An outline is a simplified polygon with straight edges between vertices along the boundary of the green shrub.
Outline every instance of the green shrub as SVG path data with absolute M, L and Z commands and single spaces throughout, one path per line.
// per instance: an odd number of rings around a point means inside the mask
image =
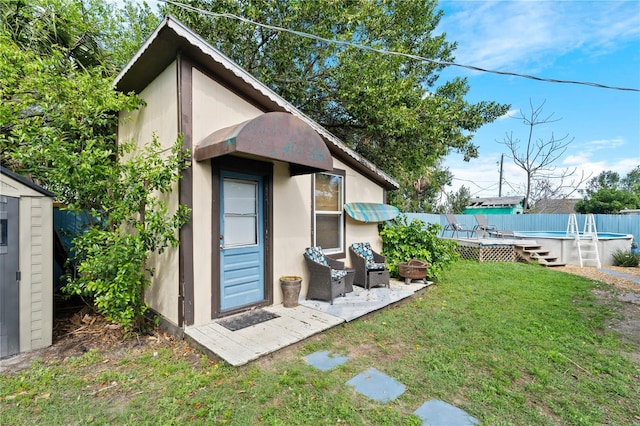
M 630 250 L 622 250 L 618 249 L 612 253 L 613 260 L 615 266 L 629 267 L 637 267 L 640 263 L 640 256 L 637 255 Z
M 145 292 L 151 283 L 152 269 L 148 267 L 147 262 L 152 253 L 162 254 L 165 249 L 178 246 L 177 230 L 189 220 L 189 209 L 181 205 L 174 212 L 170 212 L 164 194 L 168 194 L 180 177 L 180 171 L 187 167 L 187 157 L 182 148 L 182 136 L 176 140 L 170 154 L 163 151 L 155 134 L 152 142 L 138 149 L 132 144 L 122 144 L 120 154 L 123 160 L 108 166 L 117 171 L 108 184 L 110 196 L 105 198 L 101 209 L 92 209 L 93 226 L 73 239 L 74 255 L 71 260 L 78 274 L 68 274 L 64 292 L 82 297 L 93 302 L 95 308 L 108 320 L 118 323 L 128 330 L 143 326 L 146 309 Z M 86 186 L 93 184 L 89 179 Z
M 460 258 L 456 249 L 457 245 L 456 241 L 439 239 L 438 235 L 441 229 L 440 224 L 427 224 L 415 218 L 409 224 L 406 216 L 402 215 L 390 223 L 383 224 L 380 233 L 383 243 L 383 252 L 386 257 L 388 267 L 391 275 L 395 277 L 399 277 L 397 263 L 406 262 L 414 258 L 426 261 L 429 265 L 427 271 L 429 279 L 437 279 L 441 271 Z

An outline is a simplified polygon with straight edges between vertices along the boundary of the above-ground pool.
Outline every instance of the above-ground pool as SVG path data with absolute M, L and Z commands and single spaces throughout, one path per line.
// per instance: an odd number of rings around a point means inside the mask
M 580 264 L 578 253 L 573 236 L 563 231 L 515 231 L 514 236 L 519 239 L 533 240 L 545 250 L 549 251 L 551 256 L 557 257 L 560 262 L 568 264 Z M 613 253 L 618 250 L 630 250 L 633 237 L 631 234 L 622 234 L 616 233 L 598 232 L 598 251 L 602 265 L 613 265 Z M 593 262 L 587 262 L 586 265 L 593 266 Z

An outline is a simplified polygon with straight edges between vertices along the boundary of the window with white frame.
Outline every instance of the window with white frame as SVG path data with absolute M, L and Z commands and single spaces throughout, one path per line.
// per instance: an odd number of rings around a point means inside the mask
M 314 198 L 313 235 L 314 245 L 322 247 L 324 252 L 328 254 L 340 253 L 344 253 L 344 215 L 343 211 L 344 201 L 344 183 L 345 175 L 344 171 L 335 170 L 330 173 L 316 173 L 314 179 Z

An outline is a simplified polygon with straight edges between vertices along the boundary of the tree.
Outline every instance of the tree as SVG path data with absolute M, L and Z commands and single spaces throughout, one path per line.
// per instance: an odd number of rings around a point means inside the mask
M 396 177 L 401 184 L 400 189 L 395 192 L 394 205 L 403 211 L 422 212 L 430 212 L 434 210 L 443 187 L 451 184 L 452 176 L 448 170 L 439 168 L 439 165 L 435 167 L 425 170 L 419 176 L 415 176 L 415 171 L 411 170 L 403 171 L 398 171 Z
M 293 0 L 193 0 L 190 5 L 210 12 L 234 14 L 272 27 L 267 28 L 227 17 L 215 17 L 169 4 L 162 11 L 176 16 L 260 80 L 400 182 L 402 189 L 390 194 L 390 202 L 402 208 L 409 205 L 422 211 L 427 210 L 425 192 L 414 190 L 424 182 L 436 192 L 446 180 L 446 171 L 437 179 L 439 161 L 452 150 L 460 151 L 468 159 L 478 156 L 477 147 L 471 142 L 474 131 L 505 113 L 509 106 L 490 102 L 468 103 L 464 98 L 470 88 L 464 78 L 438 84 L 439 73 L 445 66 L 440 61 L 452 61 L 456 45 L 446 41 L 445 35 L 433 33 L 442 15 L 435 0 L 397 0 L 382 2 L 372 0 L 309 2 Z M 327 39 L 343 41 L 382 50 L 399 52 L 431 59 L 419 60 L 321 41 L 277 30 L 274 26 L 302 32 Z
M 621 181 L 622 188 L 630 192 L 640 195 L 640 165 L 638 165 L 625 176 Z
M 535 127 L 559 121 L 559 119 L 553 119 L 553 113 L 543 116 L 544 102 L 535 108 L 530 100 L 530 111 L 526 115 L 521 109 L 518 118 L 528 127 L 528 134 L 523 147 L 520 138 L 514 137 L 513 132 L 507 133 L 505 138 L 501 141 L 496 141 L 507 147 L 515 164 L 526 173 L 524 207 L 527 212 L 535 200 L 545 197 L 555 196 L 559 194 L 566 195 L 565 189 L 569 188 L 571 194 L 586 178 L 583 172 L 578 179 L 576 174 L 577 168 L 557 170 L 554 164 L 565 152 L 567 148 L 574 140 L 567 135 L 556 139 L 553 131 L 548 139 L 534 139 Z
M 178 140 L 171 155 L 160 154 L 157 142 L 151 141 L 143 152 L 134 152 L 132 145 L 116 145 L 117 111 L 132 111 L 142 105 L 138 97 L 117 92 L 112 88 L 112 69 L 106 53 L 98 45 L 90 53 L 79 47 L 89 40 L 97 40 L 91 30 L 98 34 L 99 27 L 86 26 L 93 15 L 85 13 L 79 2 L 47 1 L 28 5 L 21 1 L 0 5 L 3 18 L 11 16 L 12 22 L 3 22 L 0 31 L 0 163 L 36 181 L 54 193 L 57 200 L 65 204 L 67 209 L 88 212 L 91 219 L 86 232 L 74 239 L 75 264 L 78 276 L 70 276 L 65 291 L 90 297 L 98 310 L 108 318 L 130 328 L 140 324 L 145 308 L 144 291 L 150 282 L 146 261 L 151 253 L 176 244 L 175 232 L 188 218 L 184 207 L 170 212 L 159 195 L 167 191 L 177 180 L 186 163 L 181 152 L 182 143 Z
M 637 166 L 622 179 L 617 172 L 611 171 L 604 171 L 589 181 L 587 188 L 587 196 L 576 204 L 575 210 L 580 213 L 609 214 L 619 213 L 622 209 L 636 209 L 640 208 L 640 165 Z
M 441 210 L 442 213 L 462 214 L 464 209 L 471 204 L 471 193 L 469 188 L 463 185 L 455 192 L 449 192 L 447 195 L 447 201 Z
M 117 160 L 111 166 L 117 171 L 108 182 L 110 196 L 100 211 L 92 211 L 94 225 L 74 239 L 74 261 L 78 275 L 70 276 L 64 289 L 67 293 L 90 298 L 96 307 L 108 320 L 116 322 L 129 329 L 142 326 L 142 320 L 147 308 L 145 301 L 145 292 L 151 283 L 150 277 L 155 272 L 147 267 L 147 261 L 152 252 L 162 253 L 169 246 L 177 247 L 178 241 L 175 231 L 188 221 L 189 211 L 185 206 L 179 206 L 176 212 L 170 212 L 163 196 L 171 191 L 181 176 L 180 172 L 188 165 L 186 153 L 182 151 L 183 143 L 180 137 L 174 145 L 170 156 L 164 154 L 156 138 L 140 152 L 136 152 L 132 143 L 119 146 Z M 92 182 L 88 180 L 87 185 L 91 186 Z

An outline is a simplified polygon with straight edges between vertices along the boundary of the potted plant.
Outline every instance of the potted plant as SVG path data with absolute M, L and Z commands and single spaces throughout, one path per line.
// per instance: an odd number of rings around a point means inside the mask
M 283 276 L 279 278 L 283 294 L 283 306 L 288 308 L 289 307 L 294 307 L 298 306 L 298 301 L 301 288 L 302 277 L 298 276 Z

